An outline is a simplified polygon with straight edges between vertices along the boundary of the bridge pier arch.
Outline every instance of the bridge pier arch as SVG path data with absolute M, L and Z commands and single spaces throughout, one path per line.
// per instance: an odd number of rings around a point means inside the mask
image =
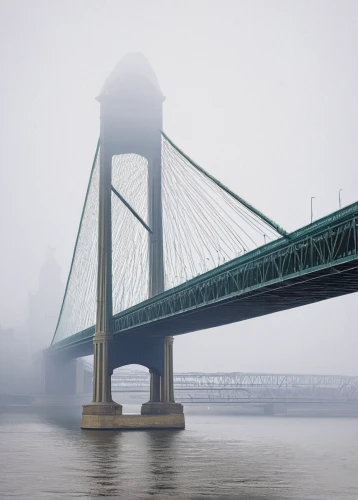
M 173 337 L 166 337 L 124 336 L 117 338 L 110 335 L 100 337 L 97 333 L 94 338 L 94 357 L 93 400 L 92 404 L 83 407 L 82 428 L 138 428 L 146 427 L 167 428 L 184 428 L 185 423 L 182 404 L 175 403 L 173 381 Z M 150 374 L 150 400 L 141 406 L 141 415 L 134 416 L 122 415 L 122 406 L 112 400 L 111 387 L 111 376 L 114 370 L 129 365 L 138 365 L 146 367 Z
M 129 365 L 137 365 L 145 367 L 149 370 L 150 375 L 149 396 L 149 401 L 143 403 L 141 414 L 146 415 L 153 414 L 157 415 L 162 414 L 162 415 L 174 413 L 176 414 L 183 413 L 183 408 L 181 404 L 175 403 L 174 392 L 173 361 L 173 336 L 151 338 L 127 336 L 120 339 L 113 338 L 109 341 L 108 348 L 108 359 L 103 361 L 108 363 L 108 372 L 112 374 L 115 369 Z

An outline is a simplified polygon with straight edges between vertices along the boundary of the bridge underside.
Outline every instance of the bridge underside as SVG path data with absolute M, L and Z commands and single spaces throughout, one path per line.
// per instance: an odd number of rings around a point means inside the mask
M 123 332 L 114 333 L 114 341 L 111 348 L 113 359 L 112 368 L 134 363 L 156 369 L 156 366 L 149 366 L 149 360 L 153 359 L 152 353 L 156 353 L 159 364 L 160 354 L 157 347 L 161 345 L 161 339 L 169 335 L 174 336 L 242 321 L 344 295 L 358 291 L 358 261 L 354 259 L 333 267 L 322 269 L 316 271 L 262 287 L 253 291 L 209 304 L 197 307 L 189 311 L 139 325 Z M 51 350 L 53 354 L 60 354 L 68 358 L 73 358 L 93 354 L 93 339 L 94 329 L 88 329 L 84 338 L 83 332 L 52 346 Z M 157 338 L 158 344 L 154 343 Z
M 237 322 L 314 303 L 320 301 L 344 295 L 358 291 L 358 263 L 349 262 L 331 269 L 326 269 L 279 283 L 264 287 L 250 293 L 218 302 L 214 304 L 197 308 L 189 312 L 181 314 L 175 317 L 157 321 L 131 329 L 129 333 L 117 333 L 118 337 L 137 335 L 141 337 L 172 335 L 178 335 Z

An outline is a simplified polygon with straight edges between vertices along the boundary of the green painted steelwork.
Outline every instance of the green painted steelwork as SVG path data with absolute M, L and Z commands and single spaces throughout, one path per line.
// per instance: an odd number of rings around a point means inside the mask
M 328 228 L 318 223 L 308 226 L 306 231 L 298 231 L 290 235 L 290 243 L 282 239 L 236 259 L 207 273 L 163 294 L 119 314 L 113 318 L 111 326 L 112 333 L 119 333 L 146 323 L 159 320 L 172 315 L 181 314 L 194 308 L 201 307 L 253 291 L 265 286 L 283 282 L 298 276 L 304 276 L 320 269 L 333 267 L 349 261 L 358 259 L 357 232 L 358 203 L 345 213 L 354 212 L 354 216 L 349 220 L 338 221 L 334 216 L 328 217 Z
M 51 345 L 48 351 L 54 352 L 59 351 L 73 347 L 84 342 L 88 341 L 88 339 L 93 339 L 95 332 L 95 325 L 89 328 L 75 334 L 59 341 Z
M 281 288 L 289 281 L 302 277 L 307 285 L 307 293 L 309 295 L 310 275 L 339 273 L 340 265 L 357 269 L 358 263 L 358 203 L 354 203 L 309 225 L 289 234 L 289 239 L 283 238 L 237 258 L 181 285 L 151 298 L 113 317 L 111 324 L 111 331 L 116 337 L 146 325 L 155 325 L 169 318 L 178 318 L 193 311 L 217 305 L 273 286 Z M 50 350 L 62 350 L 87 342 L 93 338 L 94 330 L 90 328 L 78 333 L 51 346 Z M 348 289 L 343 289 L 333 296 L 348 294 Z M 315 298 L 312 302 L 330 297 L 322 292 L 322 299 Z M 349 291 L 356 291 L 355 287 Z M 309 299 L 303 303 L 310 303 Z

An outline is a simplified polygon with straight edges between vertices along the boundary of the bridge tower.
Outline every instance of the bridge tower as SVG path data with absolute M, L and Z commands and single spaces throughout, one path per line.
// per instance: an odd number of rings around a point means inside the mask
M 122 412 L 122 406 L 112 401 L 111 388 L 111 376 L 115 367 L 135 363 L 142 364 L 144 358 L 151 374 L 150 391 L 150 401 L 142 405 L 142 415 L 182 415 L 182 427 L 184 427 L 183 406 L 174 402 L 173 373 L 173 337 L 159 337 L 148 345 L 148 341 L 141 339 L 141 346 L 127 354 L 128 342 L 114 342 L 110 327 L 110 322 L 113 315 L 112 306 L 112 234 L 111 201 L 112 191 L 124 202 L 120 194 L 112 186 L 112 160 L 115 155 L 130 154 L 138 154 L 148 161 L 148 216 L 149 280 L 148 299 L 164 291 L 164 274 L 161 177 L 162 173 L 161 152 L 162 107 L 164 99 L 155 75 L 146 58 L 139 53 L 132 53 L 122 59 L 107 79 L 98 98 L 100 105 L 100 152 L 98 256 L 97 306 L 96 329 L 94 339 L 94 370 L 93 403 L 83 407 L 82 427 L 91 427 L 91 416 L 98 417 L 106 415 L 119 416 Z M 136 215 L 132 206 L 128 208 Z

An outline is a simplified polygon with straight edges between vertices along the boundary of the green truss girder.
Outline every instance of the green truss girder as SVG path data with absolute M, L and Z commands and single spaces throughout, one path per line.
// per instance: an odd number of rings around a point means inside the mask
M 146 323 L 163 319 L 167 317 L 188 312 L 193 309 L 205 306 L 240 295 L 299 276 L 303 276 L 322 269 L 336 266 L 348 261 L 358 259 L 357 238 L 357 220 L 358 214 L 356 205 L 353 217 L 349 220 L 332 225 L 328 221 L 328 227 L 323 227 L 316 233 L 319 223 L 308 228 L 307 233 L 290 235 L 290 242 L 280 240 L 272 244 L 262 247 L 260 251 L 252 252 L 255 256 L 248 254 L 207 273 L 176 288 L 119 314 L 112 319 L 111 328 L 114 334 L 134 328 Z
M 358 267 L 358 203 L 355 203 L 290 234 L 289 239 L 282 238 L 235 259 L 179 286 L 145 301 L 113 317 L 111 324 L 111 330 L 116 336 L 154 322 L 174 317 L 178 317 L 183 314 L 253 292 L 269 286 L 282 284 L 296 277 L 309 278 L 309 274 L 322 270 L 334 273 L 337 266 L 351 262 L 353 267 Z M 59 350 L 83 343 L 92 338 L 94 334 L 93 327 L 52 345 L 49 350 Z

